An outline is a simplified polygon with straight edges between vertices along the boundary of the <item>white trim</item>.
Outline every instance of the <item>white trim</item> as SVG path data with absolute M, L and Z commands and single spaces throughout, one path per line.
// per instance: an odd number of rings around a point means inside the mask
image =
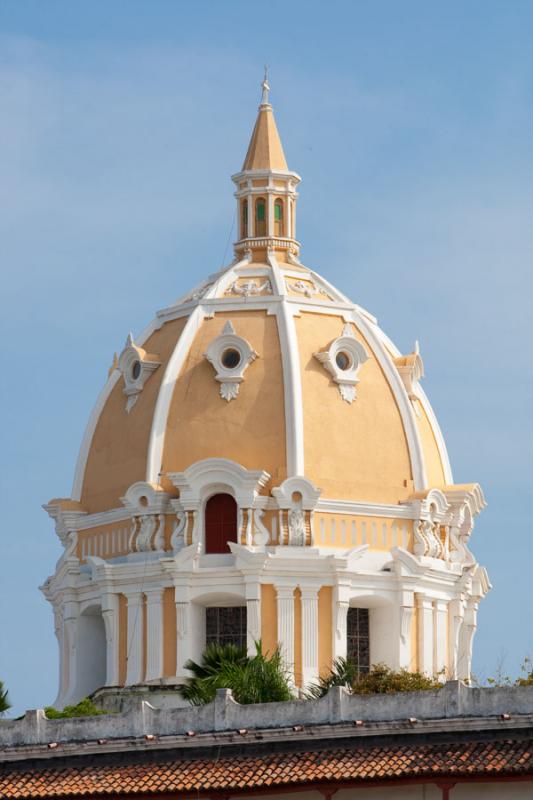
M 101 413 L 111 393 L 121 376 L 119 369 L 114 369 L 100 393 L 97 400 L 85 429 L 76 464 L 73 484 L 71 494 L 71 500 L 80 501 L 88 455 L 96 427 Z M 152 333 L 160 327 L 157 320 L 152 320 L 148 326 L 143 330 L 138 339 L 138 344 L 142 346 Z
M 177 342 L 174 350 L 168 362 L 158 396 L 153 419 L 148 449 L 146 476 L 147 482 L 158 483 L 162 460 L 164 442 L 170 405 L 176 381 L 180 374 L 193 342 L 195 336 L 206 314 L 203 299 L 192 312 Z M 220 288 L 225 289 L 236 268 L 241 265 L 248 264 L 248 257 L 235 264 L 231 265 L 217 274 L 218 278 L 207 288 L 206 299 L 211 299 Z
M 428 418 L 431 427 L 434 434 L 444 473 L 445 479 L 447 485 L 453 485 L 453 475 L 448 453 L 443 434 L 430 402 L 421 385 L 418 383 L 417 392 L 418 398 Z M 377 329 L 385 347 L 389 349 L 393 357 L 400 357 L 402 354 L 385 332 L 378 327 Z
M 161 466 L 167 420 L 171 401 L 175 386 L 175 382 L 180 373 L 186 359 L 195 336 L 204 318 L 203 308 L 199 305 L 190 315 L 177 342 L 174 350 L 168 362 L 158 395 L 153 418 L 148 448 L 146 471 L 146 482 L 159 484 L 159 474 Z
M 315 512 L 345 515 L 378 517 L 398 519 L 417 519 L 416 512 L 410 504 L 398 504 L 398 505 L 363 503 L 355 501 L 348 501 L 322 498 L 318 500 Z
M 444 474 L 446 485 L 452 485 L 454 483 L 452 470 L 446 445 L 440 426 L 427 396 L 420 385 L 418 387 L 418 398 L 422 405 L 427 416 L 435 438 Z
M 379 328 L 375 325 L 371 324 L 354 309 L 353 316 L 353 321 L 367 340 L 388 381 L 397 403 L 408 445 L 415 491 L 424 491 L 428 486 L 423 453 L 418 427 L 411 403 L 400 375 L 390 356 L 386 351 L 378 334 Z
M 286 449 L 287 477 L 305 475 L 304 442 L 303 404 L 300 363 L 298 345 L 293 314 L 284 297 L 279 304 L 277 312 L 278 329 L 282 359 L 286 434 Z M 280 268 L 274 255 L 268 252 L 267 258 L 272 269 L 274 283 L 277 288 L 282 285 L 283 280 Z

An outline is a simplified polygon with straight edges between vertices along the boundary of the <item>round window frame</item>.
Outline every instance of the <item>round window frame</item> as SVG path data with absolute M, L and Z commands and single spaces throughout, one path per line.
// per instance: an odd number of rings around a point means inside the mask
M 140 359 L 135 359 L 132 363 L 130 369 L 130 378 L 132 382 L 137 382 L 140 378 L 142 374 L 142 364 Z
M 347 373 L 353 368 L 354 364 L 354 358 L 347 349 L 339 349 L 335 354 L 334 358 L 336 367 L 343 373 Z M 341 366 L 338 360 L 343 358 L 346 359 L 346 366 Z
M 222 352 L 220 356 L 220 361 L 221 365 L 224 369 L 228 371 L 232 371 L 238 369 L 241 365 L 243 361 L 243 355 L 241 351 L 236 347 L 232 345 L 228 345 Z M 231 354 L 231 355 L 235 354 L 238 356 L 238 360 L 235 363 L 231 364 L 226 363 L 226 357 Z

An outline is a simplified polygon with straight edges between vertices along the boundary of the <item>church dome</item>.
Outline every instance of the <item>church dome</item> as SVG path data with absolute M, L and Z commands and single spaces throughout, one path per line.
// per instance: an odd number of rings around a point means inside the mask
M 288 168 L 274 118 L 266 77 L 258 116 L 242 169 L 233 176 L 239 229 L 233 261 L 159 313 L 140 337 L 129 336 L 91 415 L 80 450 L 71 498 L 53 499 L 46 506 L 66 551 L 42 589 L 54 608 L 61 663 L 59 703 L 73 702 L 99 687 L 175 683 L 187 676 L 186 660 L 200 657 L 206 643 L 232 641 L 253 651 L 258 640 L 267 652 L 279 645 L 295 687 L 304 687 L 327 673 L 335 659 L 348 656 L 363 671 L 374 663 L 468 678 L 477 605 L 489 588 L 486 572 L 476 562 L 468 546 L 474 519 L 485 504 L 479 484 L 454 485 L 442 434 L 420 383 L 425 371 L 418 346 L 402 355 L 377 325 L 377 320 L 302 261 L 296 233 L 297 174 Z
M 377 325 L 376 319 L 300 261 L 295 233 L 296 186 L 300 177 L 288 170 L 270 104 L 262 102 L 242 171 L 234 176 L 241 229 L 233 264 L 208 277 L 179 301 L 161 311 L 136 342 L 130 336 L 93 413 L 86 432 L 76 472 L 73 496 L 90 514 L 115 507 L 132 483 L 143 480 L 171 491 L 168 474 L 186 469 L 191 463 L 210 458 L 228 458 L 249 469 L 264 469 L 270 477 L 261 490 L 265 495 L 290 476 L 304 476 L 323 491 L 321 497 L 372 503 L 396 504 L 421 491 L 453 483 L 443 435 L 420 384 L 424 367 L 417 346 L 412 354 L 402 355 Z M 232 354 L 236 364 L 223 364 Z

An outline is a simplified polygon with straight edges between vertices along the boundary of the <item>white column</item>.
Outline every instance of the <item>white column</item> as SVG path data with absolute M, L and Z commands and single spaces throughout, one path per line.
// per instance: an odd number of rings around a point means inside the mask
M 294 587 L 276 586 L 277 596 L 277 616 L 278 640 L 283 657 L 285 661 L 291 677 L 291 681 L 294 682 Z
M 191 641 L 190 608 L 189 602 L 181 598 L 175 600 L 176 614 L 176 672 L 179 677 L 185 675 L 184 665 L 191 656 L 191 651 L 190 647 Z
M 269 191 L 267 195 L 267 207 L 268 211 L 267 224 L 267 233 L 268 237 L 273 237 L 274 233 L 274 198 L 273 193 Z
M 418 641 L 419 671 L 430 676 L 434 674 L 433 656 L 433 601 L 429 598 L 417 594 L 418 624 Z
M 459 646 L 457 676 L 459 680 L 469 680 L 471 676 L 471 667 L 473 640 L 477 626 L 477 610 L 478 604 L 476 601 L 469 599 L 465 612 L 464 618 L 459 637 Z
M 332 624 L 333 634 L 333 659 L 346 658 L 347 654 L 347 617 L 349 606 L 350 587 L 348 585 L 340 584 L 335 587 L 332 612 L 333 616 Z
M 146 617 L 147 631 L 146 639 L 147 645 L 146 681 L 151 681 L 160 679 L 163 675 L 163 607 L 162 602 L 163 592 L 162 588 L 148 590 L 145 592 L 147 605 L 147 613 Z
M 302 615 L 302 674 L 304 687 L 312 683 L 316 683 L 318 679 L 318 673 L 319 669 L 318 660 L 318 591 L 320 587 L 315 586 L 311 587 L 301 586 L 301 593 Z
M 413 665 L 412 638 L 411 634 L 414 605 L 414 593 L 405 591 L 400 593 L 400 616 L 399 625 L 400 629 L 398 659 L 398 664 L 399 668 L 412 669 Z
M 253 197 L 249 194 L 246 199 L 247 206 L 248 210 L 247 219 L 247 232 L 248 238 L 252 238 L 254 235 L 254 208 Z
M 444 680 L 446 665 L 447 631 L 448 602 L 437 599 L 434 604 L 434 650 L 433 657 L 435 674 L 440 673 Z
M 68 703 L 71 697 L 75 697 L 77 678 L 77 632 L 79 616 L 79 607 L 78 602 L 72 601 L 67 601 L 64 606 L 63 611 L 63 652 L 65 660 L 66 683 L 61 692 L 61 698 L 63 703 Z
M 449 663 L 448 670 L 448 679 L 455 680 L 458 678 L 458 662 L 459 638 L 464 616 L 464 605 L 462 599 L 455 599 L 449 603 L 448 630 L 449 653 L 448 658 Z
M 247 649 L 248 655 L 253 656 L 256 654 L 256 642 L 260 641 L 261 635 L 260 602 L 260 600 L 256 598 L 246 600 L 247 616 Z
M 127 645 L 126 662 L 127 666 L 126 679 L 126 685 L 134 685 L 142 682 L 143 654 L 143 594 L 137 591 L 135 592 L 124 592 L 127 602 Z
M 285 235 L 289 238 L 293 238 L 292 226 L 291 213 L 291 204 L 293 201 L 290 195 L 285 195 L 284 206 L 285 218 L 284 223 Z
M 117 686 L 119 682 L 119 606 L 118 595 L 114 593 L 105 593 L 101 599 L 102 615 L 104 620 L 106 639 L 106 686 Z

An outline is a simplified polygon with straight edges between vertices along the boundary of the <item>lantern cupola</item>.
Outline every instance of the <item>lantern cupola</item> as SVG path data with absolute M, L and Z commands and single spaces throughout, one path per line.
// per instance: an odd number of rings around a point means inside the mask
M 261 86 L 262 95 L 257 118 L 241 172 L 232 176 L 236 189 L 238 228 L 238 240 L 235 245 L 236 256 L 242 257 L 247 255 L 251 261 L 264 261 L 268 251 L 284 251 L 288 257 L 298 257 L 299 245 L 296 239 L 295 222 L 296 218 L 295 211 L 297 195 L 296 187 L 300 181 L 300 176 L 288 168 L 269 97 L 270 88 L 266 72 Z

